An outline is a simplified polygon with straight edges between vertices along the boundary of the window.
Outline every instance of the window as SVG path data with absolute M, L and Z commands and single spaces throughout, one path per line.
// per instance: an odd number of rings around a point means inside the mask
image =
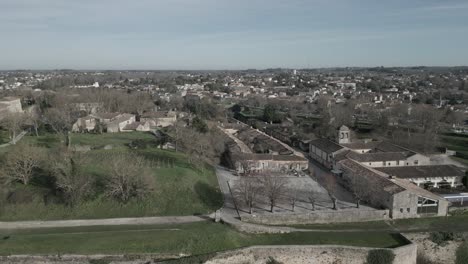
M 418 165 L 418 160 L 415 160 L 414 163 L 414 165 Z
M 370 167 L 372 164 L 373 163 L 369 163 Z
M 396 165 L 399 165 L 400 163 L 400 161 L 398 159 L 396 162 Z
M 410 208 L 407 208 L 407 212 L 410 213 Z
M 403 213 L 404 209 L 402 208 L 400 208 L 400 212 Z
M 392 163 L 388 163 L 388 166 L 392 165 L 390 164 Z
M 386 162 L 384 160 L 383 165 L 384 166 L 386 166 Z

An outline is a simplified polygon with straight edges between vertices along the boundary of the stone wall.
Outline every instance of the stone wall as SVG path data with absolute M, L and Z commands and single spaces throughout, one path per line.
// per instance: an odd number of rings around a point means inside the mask
M 368 253 L 372 248 L 325 245 L 321 246 L 256 246 L 228 252 L 220 253 L 205 264 L 265 264 L 270 257 L 282 263 L 293 264 L 331 264 L 335 263 L 346 264 L 361 264 L 365 263 Z M 395 255 L 394 264 L 416 264 L 417 247 L 414 243 L 394 249 L 390 249 Z
M 305 214 L 260 214 L 246 215 L 242 216 L 242 221 L 251 223 L 273 225 L 286 225 L 309 224 L 329 223 L 350 222 L 376 221 L 389 219 L 389 210 L 377 210 L 355 209 L 345 209 L 343 210 L 339 210 L 317 211 Z
M 0 263 L 19 264 L 83 264 L 98 263 L 121 264 L 151 264 L 158 263 L 163 260 L 179 258 L 181 255 L 165 254 L 150 254 L 128 255 L 78 255 L 66 254 L 64 255 L 22 255 L 0 256 Z

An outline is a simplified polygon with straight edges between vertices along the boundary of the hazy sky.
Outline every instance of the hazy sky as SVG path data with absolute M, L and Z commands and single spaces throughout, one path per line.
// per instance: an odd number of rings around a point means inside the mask
M 468 65 L 468 0 L 460 0 L 247 0 L 0 0 L 0 69 L 51 69 L 62 68 L 85 69 L 234 69 L 284 67 L 294 68 L 311 67 L 355 66 L 460 65 Z

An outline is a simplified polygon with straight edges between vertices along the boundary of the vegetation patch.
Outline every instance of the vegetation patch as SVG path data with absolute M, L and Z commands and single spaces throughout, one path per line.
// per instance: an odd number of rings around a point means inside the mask
M 455 234 L 452 232 L 431 232 L 429 237 L 432 242 L 440 246 L 444 246 L 450 241 L 452 241 L 456 239 L 457 238 Z
M 368 256 L 367 254 L 366 264 L 392 264 L 395 257 L 395 255 L 392 251 L 383 249 L 375 249 L 377 250 L 373 250 L 369 251 Z
M 207 165 L 195 165 L 182 153 L 158 149 L 152 145 L 148 145 L 144 148 L 129 148 L 129 142 L 140 141 L 151 141 L 152 134 L 145 133 L 121 133 L 119 134 L 78 134 L 71 137 L 73 144 L 86 144 L 97 147 L 111 144 L 116 147 L 109 149 L 95 149 L 84 152 L 71 152 L 61 146 L 59 137 L 51 135 L 37 137 L 29 136 L 26 141 L 13 146 L 4 154 L 1 162 L 12 165 L 2 167 L 4 183 L 2 190 L 0 213 L 0 221 L 31 220 L 79 219 L 100 218 L 155 216 L 205 214 L 221 208 L 223 200 L 213 168 Z M 14 166 L 17 160 L 28 160 L 29 164 L 21 163 L 19 167 Z
M 52 228 L 21 230 L 0 230 L 0 236 L 9 238 L 0 240 L 0 254 L 4 255 L 17 254 L 137 254 L 141 253 L 199 255 L 257 245 L 344 245 L 370 247 L 391 248 L 401 246 L 403 242 L 388 233 L 348 232 L 343 233 L 303 232 L 280 234 L 249 234 L 241 233 L 223 224 L 208 222 L 189 223 L 191 224 L 167 225 L 112 226 L 75 227 L 71 228 Z
M 456 259 L 455 264 L 464 264 L 468 263 L 468 242 L 466 241 L 460 245 L 456 252 Z

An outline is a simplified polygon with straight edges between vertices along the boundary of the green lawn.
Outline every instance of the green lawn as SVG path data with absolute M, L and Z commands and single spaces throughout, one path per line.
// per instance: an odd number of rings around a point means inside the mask
M 8 131 L 2 130 L 0 130 L 0 145 L 3 144 L 8 143 L 9 141 L 9 136 Z
M 440 138 L 442 143 L 445 148 L 446 146 L 449 150 L 453 150 L 457 152 L 457 154 L 454 158 L 454 159 L 467 165 L 468 167 L 468 137 L 464 136 L 459 136 L 452 134 L 449 134 L 445 135 L 441 135 Z
M 19 230 L 0 230 L 0 234 L 3 238 L 0 242 L 0 254 L 4 255 L 13 254 L 63 254 L 67 253 L 84 254 L 136 254 L 140 253 L 169 254 L 203 254 L 255 245 L 291 245 L 326 244 L 392 248 L 406 243 L 402 237 L 396 234 L 385 233 L 371 234 L 363 232 L 353 233 L 323 233 L 303 232 L 283 234 L 264 234 L 258 235 L 240 233 L 225 225 L 208 222 L 200 222 L 191 224 L 173 225 L 115 226 L 99 227 L 89 227 Z
M 23 197 L 33 197 L 26 202 L 14 203 L 5 203 L 0 210 L 0 220 L 4 221 L 27 220 L 83 219 L 100 218 L 155 216 L 206 214 L 213 212 L 222 206 L 222 197 L 213 168 L 200 166 L 196 168 L 189 164 L 184 154 L 153 148 L 138 150 L 132 150 L 124 145 L 135 139 L 151 140 L 151 135 L 144 133 L 123 133 L 119 134 L 105 134 L 101 135 L 83 134 L 72 135 L 75 143 L 91 144 L 94 146 L 112 144 L 120 147 L 109 150 L 99 149 L 86 152 L 85 156 L 92 160 L 92 164 L 86 167 L 86 171 L 102 183 L 106 170 L 102 163 L 106 156 L 117 153 L 125 155 L 142 155 L 152 161 L 155 180 L 155 192 L 142 200 L 132 200 L 126 204 L 121 204 L 101 194 L 94 197 L 72 208 L 52 201 L 45 204 L 43 197 L 48 195 L 48 190 L 36 185 L 28 187 L 18 186 L 16 190 Z M 36 144 L 46 147 L 52 147 L 56 144 L 60 144 L 56 136 L 48 135 L 37 138 L 30 136 L 26 139 Z
M 122 147 L 134 140 L 143 140 L 147 141 L 154 140 L 154 136 L 152 134 L 145 132 L 128 132 L 126 133 L 105 133 L 101 134 L 81 133 L 74 133 L 70 134 L 71 141 L 72 145 L 86 145 L 91 146 L 94 148 L 102 148 L 107 145 L 111 145 L 114 147 Z M 43 147 L 52 148 L 57 146 L 61 144 L 62 139 L 55 134 L 45 134 L 38 137 L 32 134 L 28 134 L 24 139 L 25 141 L 33 143 Z
M 468 241 L 464 241 L 459 247 L 456 252 L 456 260 L 455 264 L 464 264 L 468 263 Z
M 351 223 L 331 224 L 298 225 L 294 227 L 309 229 L 344 230 L 357 230 L 388 231 L 392 231 L 396 229 L 401 231 L 412 230 L 451 231 L 457 231 L 468 232 L 468 213 L 467 213 L 446 217 L 416 218 L 418 219 L 404 219 L 388 221 L 387 222 L 381 221 Z

